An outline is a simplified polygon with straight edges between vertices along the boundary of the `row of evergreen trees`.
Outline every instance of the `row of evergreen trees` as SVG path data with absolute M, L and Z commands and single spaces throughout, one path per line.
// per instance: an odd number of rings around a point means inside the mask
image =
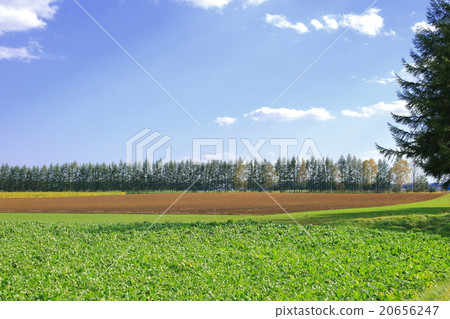
M 184 191 L 190 186 L 192 191 L 227 191 L 242 190 L 259 191 L 262 187 L 269 190 L 290 191 L 355 191 L 390 191 L 395 184 L 404 183 L 405 170 L 399 170 L 395 165 L 391 167 L 386 160 L 369 160 L 363 161 L 349 155 L 341 158 L 335 163 L 330 158 L 299 161 L 294 158 L 290 161 L 278 160 L 274 165 L 267 161 L 260 163 L 255 161 L 246 163 L 241 160 L 236 162 L 214 161 L 197 165 L 191 161 L 169 162 L 164 164 L 160 162 L 129 165 L 122 162 L 118 164 L 85 164 L 71 163 L 38 167 L 14 166 L 3 164 L 0 168 L 0 191 L 108 191 L 112 190 L 129 191 Z

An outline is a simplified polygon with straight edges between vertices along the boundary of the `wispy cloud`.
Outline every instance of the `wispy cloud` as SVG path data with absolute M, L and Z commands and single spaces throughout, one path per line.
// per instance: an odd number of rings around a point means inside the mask
M 269 0 L 248 0 L 244 1 L 244 6 L 247 6 L 252 5 L 256 6 L 268 1 Z
M 414 24 L 411 28 L 412 31 L 416 33 L 420 32 L 427 29 L 428 30 L 432 31 L 432 32 L 436 30 L 436 28 L 432 25 L 431 25 L 424 21 L 422 21 Z
M 372 8 L 362 14 L 355 14 L 351 13 L 347 14 L 332 14 L 324 15 L 320 18 L 315 18 L 309 21 L 315 30 L 321 30 L 334 31 L 340 28 L 350 28 L 364 35 L 371 36 L 383 35 L 391 37 L 396 35 L 395 31 L 383 32 L 384 20 L 379 14 L 381 10 L 377 8 Z M 266 14 L 266 22 L 280 28 L 289 28 L 294 29 L 301 34 L 310 31 L 302 22 L 292 23 L 283 15 L 274 15 Z
M 237 120 L 237 118 L 230 117 L 226 116 L 222 117 L 218 117 L 213 121 L 219 124 L 221 126 L 226 126 L 234 124 Z
M 384 76 L 376 76 L 369 78 L 362 78 L 363 81 L 367 83 L 372 83 L 384 85 L 391 83 L 393 83 L 397 81 L 396 74 L 402 79 L 408 81 L 413 82 L 417 80 L 414 76 L 407 72 L 405 68 L 403 67 L 400 72 L 396 72 L 393 70 Z
M 301 34 L 309 32 L 309 30 L 306 25 L 301 22 L 293 23 L 288 20 L 285 15 L 276 15 L 266 14 L 265 20 L 267 23 L 272 25 L 278 28 L 285 29 L 292 29 L 296 31 L 297 31 L 297 33 Z
M 307 110 L 296 109 L 292 108 L 278 108 L 262 107 L 252 111 L 250 113 L 244 114 L 244 117 L 250 118 L 254 120 L 260 119 L 264 121 L 265 120 L 282 121 L 290 121 L 302 119 L 308 119 L 320 121 L 324 121 L 329 120 L 334 118 L 326 109 L 322 108 L 311 108 Z
M 387 37 L 393 37 L 391 38 L 397 37 L 397 33 L 395 31 L 391 30 L 389 31 L 387 31 L 383 32 L 383 35 Z
M 363 81 L 367 83 L 373 83 L 385 85 L 396 81 L 395 72 L 393 71 L 392 70 L 389 74 L 389 75 L 383 77 L 375 76 L 371 78 L 367 79 L 368 78 L 364 78 Z
M 52 19 L 56 13 L 58 8 L 54 3 L 58 1 L 52 0 L 22 0 L 18 1 L 8 0 L 2 2 L 0 5 L 0 35 L 9 32 L 25 31 L 36 28 L 42 28 L 46 26 L 46 20 Z
M 229 4 L 233 0 L 177 0 L 178 2 L 182 2 L 187 3 L 195 7 L 199 7 L 204 9 L 215 8 L 221 9 Z
M 14 59 L 24 61 L 29 61 L 35 59 L 39 58 L 38 57 L 33 55 L 29 52 L 27 47 L 19 47 L 17 48 L 0 46 L 0 60 L 12 60 Z
M 234 0 L 177 0 L 175 1 L 186 3 L 192 6 L 201 8 L 205 9 L 209 9 L 213 8 L 218 9 L 222 9 L 228 5 L 232 2 L 238 2 Z M 242 6 L 243 8 L 247 8 L 249 6 L 257 6 L 269 0 L 241 0 Z
M 38 59 L 42 57 L 42 48 L 38 42 L 32 40 L 27 47 L 10 47 L 0 46 L 0 60 L 17 60 L 25 62 L 28 62 L 32 60 Z
M 407 104 L 403 101 L 400 100 L 395 102 L 391 103 L 380 102 L 371 106 L 361 107 L 357 107 L 356 110 L 342 110 L 341 112 L 344 116 L 362 118 L 368 118 L 377 115 L 390 114 L 391 112 L 397 114 L 407 114 L 408 112 L 405 106 Z

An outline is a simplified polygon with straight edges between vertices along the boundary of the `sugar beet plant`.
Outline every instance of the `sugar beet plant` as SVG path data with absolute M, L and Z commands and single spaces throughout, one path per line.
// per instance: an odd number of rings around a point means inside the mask
M 352 227 L 308 226 L 304 229 L 292 224 L 259 223 L 187 224 L 156 224 L 146 232 L 150 224 L 57 224 L 2 222 L 0 226 L 0 300 L 400 300 L 413 298 L 422 291 L 445 279 L 450 269 L 449 259 L 450 251 L 448 237 L 428 233 L 379 230 Z M 141 239 L 135 243 L 121 259 L 102 276 L 103 272 L 141 235 Z M 340 264 L 348 274 L 335 264 Z

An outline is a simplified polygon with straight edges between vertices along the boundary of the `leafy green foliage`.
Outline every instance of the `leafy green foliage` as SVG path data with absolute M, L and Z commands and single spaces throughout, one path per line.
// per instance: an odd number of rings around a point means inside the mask
M 118 224 L 102 223 L 84 224 L 0 222 L 0 300 L 235 300 L 394 300 L 411 299 L 427 288 L 445 279 L 450 269 L 450 247 L 448 238 L 430 233 L 411 231 L 394 231 L 353 227 L 307 226 L 303 228 L 293 224 L 258 223 L 254 222 L 228 223 L 154 224 L 148 231 L 151 223 Z M 348 274 L 336 265 L 337 261 Z

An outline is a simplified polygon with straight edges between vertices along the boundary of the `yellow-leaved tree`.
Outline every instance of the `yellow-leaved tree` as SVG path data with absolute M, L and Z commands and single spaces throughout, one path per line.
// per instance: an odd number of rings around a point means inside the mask
M 410 181 L 410 174 L 411 172 L 409 164 L 406 160 L 400 159 L 398 159 L 394 164 L 390 170 L 391 179 L 394 183 L 394 187 L 393 188 L 394 192 L 399 192 L 402 190 L 402 186 Z

